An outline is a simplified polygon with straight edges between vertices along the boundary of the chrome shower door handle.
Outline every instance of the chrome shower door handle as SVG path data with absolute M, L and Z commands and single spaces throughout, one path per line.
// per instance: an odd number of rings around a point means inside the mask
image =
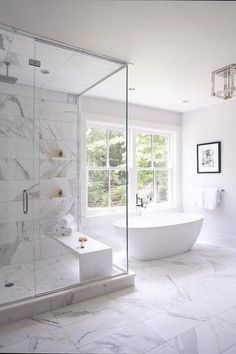
M 24 190 L 23 191 L 23 213 L 26 214 L 28 213 L 28 194 L 26 189 Z

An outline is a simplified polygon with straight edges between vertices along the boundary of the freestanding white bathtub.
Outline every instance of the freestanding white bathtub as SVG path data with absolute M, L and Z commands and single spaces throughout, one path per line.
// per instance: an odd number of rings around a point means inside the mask
M 150 260 L 157 259 L 179 254 L 192 248 L 201 230 L 203 222 L 203 216 L 197 214 L 187 213 L 161 213 L 156 212 L 148 214 L 146 212 L 144 216 L 134 216 L 129 218 L 129 232 L 128 236 L 129 244 L 129 255 L 141 260 Z M 114 226 L 118 234 L 123 233 L 125 229 L 125 219 L 121 219 L 113 223 Z

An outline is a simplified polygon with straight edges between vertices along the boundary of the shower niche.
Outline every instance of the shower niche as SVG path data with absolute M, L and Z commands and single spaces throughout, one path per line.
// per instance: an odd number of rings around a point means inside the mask
M 127 273 L 127 232 L 125 238 L 116 240 L 112 229 L 115 217 L 127 216 L 127 104 L 128 63 L 102 56 L 45 39 L 32 36 L 5 26 L 0 26 L 0 290 L 0 306 L 78 285 Z M 88 161 L 88 129 L 110 129 L 110 126 L 122 131 L 122 166 L 95 165 L 91 166 Z M 55 225 L 67 215 L 71 215 L 76 226 L 70 236 L 58 236 L 55 232 Z M 116 210 L 112 209 L 112 202 L 100 204 L 99 193 L 104 186 L 108 199 L 117 194 L 122 201 Z M 122 172 L 122 182 L 115 191 L 113 186 L 106 186 L 118 170 Z M 98 150 L 102 145 L 98 137 L 92 142 Z M 87 237 L 87 241 L 81 249 L 80 235 Z M 111 111 L 113 103 L 118 106 L 115 118 Z M 107 158 L 105 149 L 103 159 Z M 97 202 L 92 204 L 95 197 Z

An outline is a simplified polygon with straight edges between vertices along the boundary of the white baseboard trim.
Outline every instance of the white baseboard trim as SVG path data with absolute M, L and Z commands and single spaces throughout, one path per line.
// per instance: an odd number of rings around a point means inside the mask
M 227 234 L 215 232 L 213 231 L 203 230 L 200 234 L 200 235 L 197 242 L 200 243 L 208 243 L 224 247 L 228 247 L 236 249 L 236 234 L 235 236 Z

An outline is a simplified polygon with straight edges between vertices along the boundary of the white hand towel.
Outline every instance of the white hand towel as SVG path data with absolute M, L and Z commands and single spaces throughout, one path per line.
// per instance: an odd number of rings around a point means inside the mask
M 193 197 L 193 203 L 192 201 L 193 206 L 199 208 L 203 208 L 204 204 L 205 194 L 205 189 L 203 188 L 197 188 L 194 190 Z
M 72 215 L 70 214 L 69 214 L 65 216 L 60 219 L 57 224 L 62 227 L 67 227 L 71 225 L 74 221 L 74 219 Z
M 206 188 L 205 191 L 205 199 L 204 208 L 209 210 L 213 210 L 216 209 L 218 203 L 219 205 L 220 201 L 220 193 L 218 189 L 216 188 Z

